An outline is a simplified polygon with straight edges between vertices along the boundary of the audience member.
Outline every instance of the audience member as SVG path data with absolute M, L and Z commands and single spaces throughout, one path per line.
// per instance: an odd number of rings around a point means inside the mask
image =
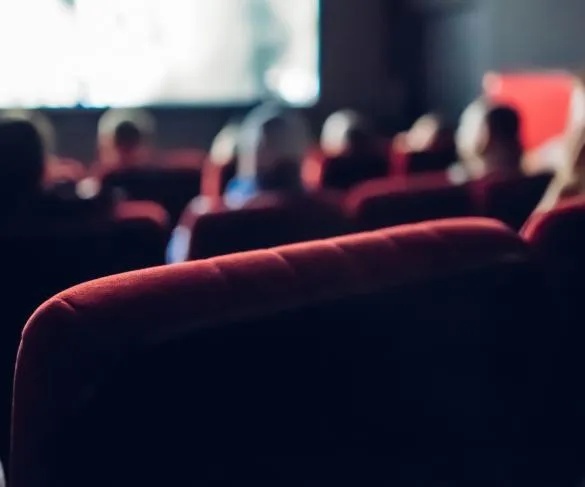
M 537 211 L 548 211 L 555 207 L 561 200 L 585 194 L 585 126 L 583 126 L 579 135 L 575 130 L 571 135 L 571 139 L 567 140 L 566 154 L 569 159 L 568 162 L 560 166 L 557 170 L 555 176 L 543 198 L 538 206 Z
M 49 118 L 44 114 L 37 110 L 14 109 L 3 112 L 3 118 L 14 120 L 22 120 L 30 122 L 36 129 L 42 138 L 44 150 L 44 181 L 47 186 L 80 181 L 86 175 L 86 169 L 81 163 L 73 159 L 61 157 L 57 155 L 57 137 L 55 128 Z
M 330 115 L 324 123 L 321 135 L 321 147 L 323 154 L 327 157 L 336 157 L 347 151 L 348 147 L 347 135 L 350 130 L 355 127 L 364 125 L 365 122 L 360 114 L 352 110 L 340 110 Z
M 48 184 L 44 177 L 47 163 L 47 159 L 43 136 L 32 122 L 22 118 L 16 119 L 5 118 L 0 121 L 0 169 L 5 185 L 3 189 L 1 198 L 7 203 L 6 208 L 11 208 L 13 216 L 17 217 L 24 212 L 40 215 L 44 214 L 48 216 L 55 211 L 59 213 L 67 201 L 78 201 L 87 200 L 87 204 L 83 208 L 95 208 L 108 200 L 108 197 L 96 198 L 98 194 L 83 195 L 78 193 L 76 184 L 68 185 Z
M 460 124 L 456 133 L 456 144 L 460 162 L 452 166 L 448 172 L 450 180 L 455 183 L 462 183 L 469 180 L 479 179 L 491 174 L 510 175 L 517 175 L 522 173 L 522 166 L 523 148 L 520 136 L 521 121 L 518 113 L 513 107 L 502 105 L 491 105 L 486 99 L 478 99 L 468 106 L 461 117 Z
M 482 125 L 479 153 L 483 161 L 484 170 L 486 174 L 492 173 L 507 174 L 514 176 L 522 173 L 523 146 L 520 136 L 521 121 L 518 112 L 513 107 L 504 105 L 497 105 L 488 110 Z
M 23 119 L 6 119 L 0 120 L 0 170 L 4 184 L 0 197 L 4 199 L 6 203 L 10 202 L 10 207 L 19 209 L 31 202 L 43 191 L 43 176 L 45 160 L 45 149 L 41 135 L 32 123 Z
M 367 180 L 383 177 L 388 175 L 389 164 L 387 158 L 383 156 L 377 144 L 377 138 L 369 123 L 357 113 L 350 111 L 340 111 L 331 115 L 324 125 L 321 139 L 322 149 L 326 157 L 322 168 L 321 186 L 325 188 L 343 190 Z
M 98 162 L 97 175 L 103 175 L 114 170 L 145 166 L 152 163 L 156 131 L 156 122 L 149 112 L 139 109 L 125 109 L 121 110 L 109 110 L 100 119 L 98 127 Z
M 309 144 L 309 130 L 303 118 L 274 104 L 265 104 L 252 111 L 243 122 L 238 134 L 236 155 L 237 159 L 236 176 L 228 183 L 222 207 L 230 209 L 240 209 L 249 205 L 263 195 L 300 195 L 304 193 L 301 181 L 301 165 Z M 199 215 L 214 210 L 216 206 L 210 198 L 197 197 L 188 206 L 173 233 L 167 249 L 167 263 L 180 262 L 188 259 L 193 223 Z M 225 132 L 219 134 L 212 150 L 213 157 L 223 159 L 230 154 L 233 148 L 232 129 L 226 127 Z
M 244 121 L 242 125 L 238 147 L 238 159 L 237 174 L 228 184 L 224 200 L 226 206 L 233 209 L 243 207 L 249 200 L 262 193 L 296 193 L 302 191 L 301 174 L 301 165 L 309 145 L 309 131 L 304 119 L 297 114 L 286 111 L 276 105 L 266 104 L 252 111 Z

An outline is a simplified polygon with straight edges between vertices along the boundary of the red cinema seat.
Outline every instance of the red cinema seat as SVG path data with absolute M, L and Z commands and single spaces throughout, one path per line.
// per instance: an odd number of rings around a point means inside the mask
M 551 288 L 562 298 L 562 306 L 558 317 L 553 323 L 557 329 L 557 333 L 564 332 L 564 347 L 567 374 L 564 375 L 565 389 L 571 394 L 570 399 L 566 401 L 563 416 L 571 419 L 571 441 L 565 439 L 564 443 L 569 446 L 572 442 L 579 443 L 585 432 L 585 393 L 580 385 L 581 378 L 585 363 L 583 358 L 582 345 L 585 339 L 585 333 L 582 320 L 582 304 L 585 291 L 585 197 L 576 197 L 562 202 L 551 211 L 533 214 L 520 233 L 530 245 L 534 253 L 543 263 L 547 272 L 547 278 Z M 563 329 L 562 322 L 568 325 Z
M 237 161 L 235 158 L 222 164 L 216 163 L 209 159 L 206 159 L 202 166 L 201 177 L 201 188 L 200 195 L 208 198 L 215 198 L 219 199 L 223 195 L 230 180 L 236 176 Z
M 189 244 L 189 254 L 180 260 L 191 260 L 205 258 L 237 252 L 267 248 L 275 246 L 330 237 L 347 233 L 348 225 L 342 212 L 335 193 L 317 193 L 299 196 L 262 195 L 249 202 L 242 210 L 231 210 L 224 207 L 206 207 L 200 212 L 203 201 L 197 199 L 185 210 L 175 234 L 181 234 Z
M 444 173 L 414 176 L 406 179 L 372 181 L 359 186 L 349 193 L 346 199 L 346 207 L 356 227 L 361 230 L 370 230 L 384 227 L 435 219 L 471 215 L 471 207 L 468 194 L 464 186 L 455 186 L 448 182 Z
M 8 459 L 10 395 L 14 363 L 24 320 L 44 301 L 56 293 L 73 285 L 108 275 L 163 264 L 166 241 L 168 237 L 168 222 L 164 210 L 153 203 L 122 203 L 109 210 L 103 207 L 99 201 L 95 208 L 87 201 L 68 201 L 59 203 L 55 200 L 45 199 L 39 212 L 18 215 L 3 215 L 0 230 L 0 253 L 3 259 L 0 281 L 5 291 L 2 309 L 2 324 L 0 332 L 0 457 L 4 463 Z
M 540 257 L 544 259 L 556 285 L 561 288 L 563 294 L 571 297 L 570 301 L 573 306 L 580 306 L 583 293 L 585 289 L 583 277 L 585 272 L 585 197 L 575 197 L 562 202 L 549 212 L 539 212 L 532 215 L 522 230 L 522 235 L 532 246 Z
M 477 214 L 496 219 L 505 223 L 515 230 L 519 230 L 524 224 L 542 199 L 552 179 L 552 173 L 544 173 L 532 176 L 523 176 L 510 178 L 506 176 L 488 176 L 479 180 L 467 183 Z
M 15 487 L 89 487 L 109 485 L 287 486 L 424 485 L 468 485 L 481 474 L 480 485 L 546 484 L 554 444 L 546 435 L 542 394 L 547 398 L 549 355 L 533 319 L 548 317 L 547 304 L 524 242 L 498 222 L 471 219 L 437 222 L 206 260 L 115 276 L 76 287 L 54 297 L 37 310 L 23 332 L 15 376 L 11 484 Z M 540 447 L 546 449 L 546 462 L 539 461 Z

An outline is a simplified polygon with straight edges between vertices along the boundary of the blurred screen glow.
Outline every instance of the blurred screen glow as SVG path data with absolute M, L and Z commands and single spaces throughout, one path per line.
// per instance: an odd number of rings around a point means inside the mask
M 3 73 L 0 85 L 0 108 L 66 107 L 122 107 L 152 105 L 181 105 L 246 103 L 257 100 L 268 94 L 275 95 L 292 104 L 304 105 L 314 103 L 319 96 L 319 0 L 0 0 L 0 63 Z

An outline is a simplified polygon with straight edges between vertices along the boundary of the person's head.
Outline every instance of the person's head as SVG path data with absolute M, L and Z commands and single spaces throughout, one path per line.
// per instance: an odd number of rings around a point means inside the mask
M 482 125 L 479 149 L 481 155 L 491 164 L 497 166 L 502 166 L 502 169 L 519 169 L 523 151 L 520 132 L 521 128 L 521 120 L 518 111 L 513 107 L 506 105 L 496 105 L 489 108 L 485 114 Z
M 371 142 L 371 132 L 368 124 L 362 116 L 356 112 L 351 110 L 343 110 L 334 113 L 328 117 L 323 126 L 321 137 L 321 146 L 324 153 L 330 157 L 334 157 L 355 149 L 362 149 Z
M 238 147 L 238 176 L 242 178 L 253 178 L 260 189 L 265 191 L 294 189 L 301 187 L 301 166 L 309 146 L 309 131 L 304 119 L 297 114 L 285 110 L 275 105 L 269 104 L 255 109 L 247 116 L 242 125 Z
M 2 196 L 14 198 L 26 197 L 39 191 L 42 186 L 44 168 L 45 150 L 42 137 L 38 130 L 30 121 L 21 119 L 6 119 L 0 120 L 0 176 L 3 181 Z
M 36 110 L 14 109 L 3 112 L 3 118 L 14 120 L 22 120 L 30 122 L 35 127 L 42 139 L 46 157 L 49 157 L 55 155 L 57 148 L 57 139 L 55 127 L 49 118 L 41 112 Z
M 154 140 L 156 133 L 156 122 L 149 112 L 139 109 L 122 109 L 120 110 L 109 110 L 100 119 L 98 127 L 98 147 L 100 162 L 113 165 L 120 163 L 129 163 L 147 158 L 147 155 L 154 144 Z

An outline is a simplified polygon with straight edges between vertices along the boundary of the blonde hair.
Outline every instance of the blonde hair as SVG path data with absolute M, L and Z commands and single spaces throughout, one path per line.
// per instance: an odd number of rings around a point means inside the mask
M 349 133 L 354 129 L 365 125 L 365 120 L 360 114 L 352 110 L 340 110 L 330 115 L 324 123 L 321 135 L 321 146 L 323 150 L 327 155 L 334 156 L 338 155 L 347 149 Z
M 119 126 L 123 123 L 130 123 L 136 126 L 146 139 L 152 139 L 156 136 L 156 121 L 149 111 L 142 109 L 110 109 L 103 114 L 98 123 L 98 137 L 99 139 L 112 137 Z

